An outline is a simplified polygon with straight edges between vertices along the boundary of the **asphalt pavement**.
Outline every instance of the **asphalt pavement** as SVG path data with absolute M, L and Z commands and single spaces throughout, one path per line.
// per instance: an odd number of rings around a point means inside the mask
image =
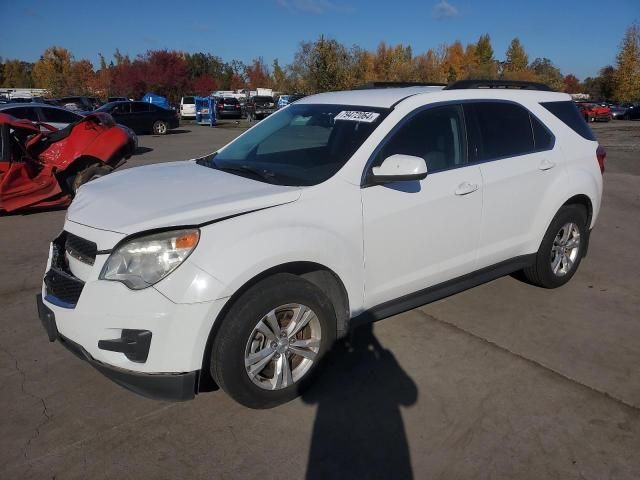
M 640 122 L 617 121 L 593 126 L 597 136 L 608 152 L 603 206 L 587 255 L 571 282 L 558 290 L 544 290 L 507 277 L 355 331 L 332 350 L 316 384 L 303 397 L 272 410 L 252 411 L 232 402 L 222 391 L 204 393 L 187 403 L 166 403 L 141 398 L 115 385 L 56 343 L 49 343 L 35 312 L 35 294 L 39 291 L 50 240 L 62 229 L 65 211 L 0 216 L 0 412 L 0 477 L 10 479 L 220 478 L 227 479 L 303 478 L 458 479 L 635 479 L 640 478 L 640 227 Z M 229 121 L 216 128 L 187 124 L 165 137 L 141 136 L 138 154 L 125 167 L 191 158 L 210 153 L 244 130 L 244 123 Z

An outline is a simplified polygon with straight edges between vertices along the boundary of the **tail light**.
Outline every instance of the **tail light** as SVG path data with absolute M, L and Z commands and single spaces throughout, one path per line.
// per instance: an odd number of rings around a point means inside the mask
M 601 173 L 604 173 L 605 169 L 606 151 L 602 146 L 598 146 L 596 151 L 596 155 L 599 166 Z

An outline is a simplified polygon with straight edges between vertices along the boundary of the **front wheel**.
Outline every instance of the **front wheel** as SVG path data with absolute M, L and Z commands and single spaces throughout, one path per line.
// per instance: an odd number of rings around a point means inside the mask
M 168 128 L 167 123 L 161 120 L 159 120 L 153 123 L 153 133 L 156 135 L 163 135 L 167 134 L 168 130 Z
M 212 345 L 211 356 L 211 374 L 218 385 L 235 400 L 249 408 L 269 408 L 286 402 L 298 396 L 306 386 L 324 354 L 333 343 L 336 336 L 335 312 L 331 303 L 322 292 L 309 282 L 296 276 L 288 274 L 278 274 L 257 283 L 238 298 L 221 321 L 221 325 Z
M 577 205 L 568 205 L 561 208 L 554 218 L 547 230 L 535 258 L 534 264 L 523 271 L 526 278 L 532 283 L 545 288 L 556 288 L 563 285 L 569 281 L 575 273 L 584 254 L 589 233 L 587 228 L 587 213 L 584 207 Z
M 111 172 L 112 168 L 106 165 L 91 165 L 80 171 L 74 176 L 70 177 L 69 181 L 69 186 L 74 196 L 82 185 L 90 181 L 101 177 Z

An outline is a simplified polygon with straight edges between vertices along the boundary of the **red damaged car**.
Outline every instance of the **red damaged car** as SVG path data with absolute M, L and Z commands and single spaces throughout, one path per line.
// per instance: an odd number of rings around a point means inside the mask
M 17 119 L 9 115 L 0 113 L 0 213 L 26 209 L 67 206 L 80 186 L 88 181 L 109 173 L 132 155 L 135 148 L 135 141 L 126 130 L 117 125 L 109 114 L 93 113 L 61 130 L 46 124 Z
M 583 116 L 587 122 L 602 121 L 609 122 L 612 118 L 612 113 L 609 107 L 599 105 L 595 103 L 581 102 L 576 104 L 580 112 Z

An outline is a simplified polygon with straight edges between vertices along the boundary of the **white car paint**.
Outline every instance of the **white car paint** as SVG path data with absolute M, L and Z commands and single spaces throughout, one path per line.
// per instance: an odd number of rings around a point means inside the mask
M 98 254 L 91 268 L 70 259 L 71 272 L 86 283 L 76 308 L 63 308 L 45 300 L 45 305 L 54 312 L 60 333 L 84 347 L 96 360 L 138 373 L 187 372 L 201 369 L 207 337 L 227 301 L 249 281 L 273 267 L 293 262 L 313 262 L 334 272 L 346 289 L 350 317 L 355 317 L 377 305 L 513 257 L 535 253 L 548 224 L 563 203 L 576 193 L 588 196 L 593 206 L 591 226 L 595 224 L 600 206 L 602 179 L 595 158 L 596 143 L 582 138 L 538 103 L 546 101 L 568 101 L 570 96 L 551 92 L 500 90 L 442 90 L 437 86 L 327 93 L 303 98 L 297 104 L 342 104 L 352 106 L 394 108 L 335 175 L 318 185 L 306 187 L 277 186 L 203 167 L 191 161 L 140 167 L 113 174 L 84 185 L 69 209 L 64 230 L 95 242 L 101 251 L 109 250 L 129 235 L 161 228 L 200 225 L 199 245 L 179 267 L 155 285 L 135 291 L 118 282 L 99 280 L 99 274 L 110 253 Z M 524 106 L 544 122 L 557 138 L 553 150 L 439 172 L 420 180 L 415 191 L 400 183 L 360 188 L 368 159 L 392 129 L 415 109 L 440 102 L 456 102 L 484 99 L 508 100 Z M 143 363 L 132 362 L 123 355 L 97 348 L 97 340 L 117 337 L 123 328 L 148 329 L 154 333 L 148 360 Z
M 195 118 L 196 112 L 195 101 L 191 102 L 192 101 L 186 101 L 186 97 L 182 97 L 181 100 L 179 110 L 180 108 L 180 117 L 184 119 L 185 118 Z M 192 100 L 195 97 L 187 97 Z

